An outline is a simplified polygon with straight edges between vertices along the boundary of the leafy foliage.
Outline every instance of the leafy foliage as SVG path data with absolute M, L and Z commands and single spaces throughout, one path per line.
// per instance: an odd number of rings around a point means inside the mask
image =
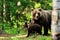
M 19 29 L 21 29 L 24 22 L 26 21 L 30 22 L 29 21 L 31 17 L 31 8 L 42 8 L 47 10 L 48 9 L 52 9 L 52 0 L 7 0 L 3 1 L 5 0 L 0 0 L 0 24 L 1 22 L 0 27 L 1 25 L 0 29 L 1 31 L 1 29 L 6 32 L 6 33 L 13 34 L 17 34 L 18 31 L 22 31 Z M 20 4 L 21 5 L 17 5 L 18 1 Z M 5 15 L 4 13 L 3 15 L 4 11 L 3 10 L 5 9 Z M 5 8 L 2 6 L 5 4 Z M 5 21 L 7 22 L 4 22 Z M 3 29 L 4 29 L 5 30 L 3 30 Z M 14 30 L 14 33 L 13 32 Z M 10 32 L 11 32 L 12 33 L 10 33 Z

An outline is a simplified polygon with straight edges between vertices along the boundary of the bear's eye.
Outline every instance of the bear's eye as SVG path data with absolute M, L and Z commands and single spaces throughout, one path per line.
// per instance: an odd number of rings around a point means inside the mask
M 40 13 L 37 14 L 40 15 Z

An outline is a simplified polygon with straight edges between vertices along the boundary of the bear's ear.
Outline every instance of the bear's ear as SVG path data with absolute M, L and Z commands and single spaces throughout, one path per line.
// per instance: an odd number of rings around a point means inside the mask
M 23 25 L 23 27 L 24 27 L 28 28 L 28 24 L 26 20 Z
M 26 20 L 25 23 L 26 26 L 28 24 Z
M 42 11 L 42 9 L 40 8 L 37 10 Z
M 34 11 L 34 8 L 31 8 L 31 11 Z

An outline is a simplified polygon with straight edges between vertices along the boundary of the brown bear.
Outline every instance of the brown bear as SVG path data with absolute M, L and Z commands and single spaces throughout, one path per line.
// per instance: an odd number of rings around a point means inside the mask
M 29 35 L 36 32 L 36 33 L 41 34 L 42 34 L 41 30 L 41 26 L 39 24 L 33 23 L 29 23 L 29 26 L 28 24 L 25 26 L 24 27 L 28 26 L 28 32 L 27 37 L 29 37 Z
M 44 35 L 48 35 L 48 27 L 50 30 L 51 26 L 51 15 L 52 11 L 46 11 L 40 8 L 38 9 L 32 9 L 31 15 L 32 15 L 31 21 L 33 21 L 37 24 L 42 25 L 40 26 L 44 26 Z

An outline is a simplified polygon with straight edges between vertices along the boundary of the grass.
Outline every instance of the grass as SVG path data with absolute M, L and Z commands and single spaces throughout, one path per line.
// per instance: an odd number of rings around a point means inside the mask
M 8 37 L 6 38 L 7 37 L 1 38 L 0 36 L 0 40 L 52 40 L 52 36 L 50 35 L 51 36 L 46 36 L 34 34 L 28 37 L 18 37 L 14 36 L 12 37 Z M 18 34 L 17 31 L 17 29 L 15 28 L 10 29 L 6 28 L 5 32 L 8 34 Z M 19 34 L 23 35 L 27 34 L 27 31 L 21 28 L 20 33 Z M 42 27 L 42 34 L 44 34 L 44 29 Z M 48 33 L 51 34 L 51 32 Z
M 31 35 L 33 36 L 25 37 L 24 38 L 22 37 L 23 38 L 17 37 L 10 37 L 4 38 L 0 38 L 0 40 L 52 40 L 51 36 L 47 36 L 35 35 L 37 36 Z
M 40 35 L 36 34 L 32 34 L 32 35 L 28 37 L 24 36 L 26 37 L 18 37 L 16 36 L 10 37 L 4 38 L 6 37 L 2 38 L 0 36 L 0 40 L 52 40 L 52 36 L 51 35 L 47 36 Z M 28 33 L 24 30 L 21 30 L 20 33 L 22 35 L 24 35 Z M 42 29 L 42 34 L 44 32 Z M 48 33 L 51 34 L 51 32 Z M 19 34 L 19 36 L 20 36 L 20 35 Z
M 18 36 L 8 37 L 6 38 L 6 37 L 2 38 L 0 37 L 0 40 L 52 40 L 51 32 L 49 32 L 50 35 L 49 36 L 43 36 L 43 35 L 33 34 L 31 36 L 28 37 L 17 37 Z M 21 29 L 19 34 L 24 35 L 27 34 L 27 31 L 23 29 L 22 30 Z M 13 30 L 12 29 L 8 31 L 8 32 L 5 30 L 7 33 L 9 32 L 10 33 L 11 32 L 11 34 L 13 33 L 14 35 L 16 31 L 16 29 L 13 29 Z M 42 27 L 42 34 L 44 34 L 44 31 Z M 15 31 L 14 30 L 15 30 Z M 14 31 L 14 32 L 13 31 Z M 20 35 L 19 36 L 20 36 Z

